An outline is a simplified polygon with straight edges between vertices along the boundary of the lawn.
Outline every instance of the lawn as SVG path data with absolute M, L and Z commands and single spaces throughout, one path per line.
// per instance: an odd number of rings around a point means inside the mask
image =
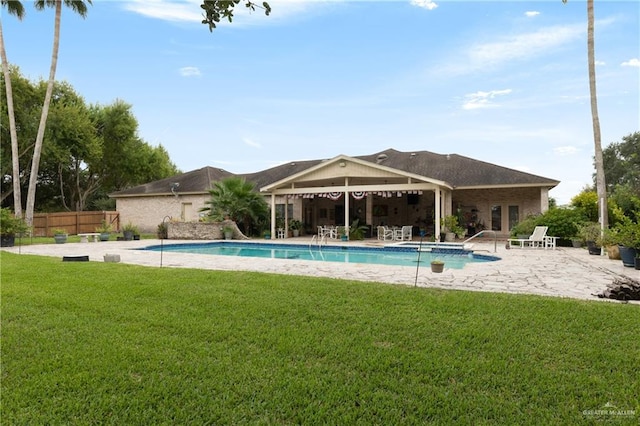
M 144 267 L 115 263 L 63 262 L 59 259 L 1 252 L 2 364 L 2 424 L 128 424 L 368 424 L 490 424 L 521 425 L 597 423 L 637 424 L 640 419 L 640 306 L 610 302 L 428 289 L 323 278 L 282 276 L 269 274 Z

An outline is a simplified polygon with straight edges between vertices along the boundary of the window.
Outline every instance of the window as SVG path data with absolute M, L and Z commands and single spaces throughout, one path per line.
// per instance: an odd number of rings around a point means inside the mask
M 276 216 L 284 219 L 285 215 L 285 211 L 284 204 L 276 204 Z M 288 215 L 286 216 L 290 219 L 293 218 L 293 204 L 289 204 L 287 205 L 287 209 Z
M 496 231 L 501 231 L 502 229 L 502 206 L 498 205 L 493 205 L 491 208 L 491 230 Z

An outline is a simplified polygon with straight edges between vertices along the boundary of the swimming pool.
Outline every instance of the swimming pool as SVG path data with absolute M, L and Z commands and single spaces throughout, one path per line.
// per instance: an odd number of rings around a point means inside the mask
M 414 247 L 389 247 L 381 248 L 326 245 L 321 247 L 290 244 L 277 244 L 242 242 L 210 242 L 204 243 L 170 244 L 149 246 L 139 249 L 154 251 L 175 252 L 214 255 L 250 257 L 351 263 L 378 264 L 385 265 L 408 266 L 416 267 L 419 259 L 421 265 L 428 266 L 431 260 L 436 258 L 444 261 L 447 268 L 462 269 L 467 263 L 496 261 L 499 257 L 475 254 L 467 250 L 433 249 L 419 253 Z

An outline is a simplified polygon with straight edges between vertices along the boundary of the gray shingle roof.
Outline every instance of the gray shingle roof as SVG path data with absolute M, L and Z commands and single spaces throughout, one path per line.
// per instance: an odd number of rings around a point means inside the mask
M 358 159 L 415 174 L 447 182 L 455 188 L 462 187 L 530 186 L 555 187 L 559 181 L 477 160 L 456 154 L 438 154 L 426 151 L 401 152 L 391 148 L 377 153 L 354 157 Z M 209 167 L 203 168 L 165 179 L 134 187 L 110 195 L 116 198 L 120 196 L 151 195 L 170 193 L 171 183 L 179 183 L 178 193 L 203 193 L 208 191 L 212 183 L 233 175 L 225 170 Z M 290 162 L 258 172 L 238 175 L 253 183 L 257 189 L 286 178 L 323 162 L 326 159 Z
M 222 169 L 210 167 L 205 167 L 197 170 L 184 173 L 160 180 L 137 186 L 111 194 L 109 195 L 115 198 L 129 196 L 159 195 L 164 194 L 171 194 L 172 185 L 177 184 L 175 189 L 177 193 L 206 193 L 211 187 L 213 182 L 219 181 L 234 174 Z

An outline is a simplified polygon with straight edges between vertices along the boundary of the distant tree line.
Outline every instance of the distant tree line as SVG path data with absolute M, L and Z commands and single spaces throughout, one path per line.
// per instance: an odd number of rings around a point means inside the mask
M 603 150 L 603 162 L 607 185 L 607 216 L 609 220 L 607 229 L 614 230 L 607 235 L 621 234 L 622 229 L 638 238 L 636 244 L 640 244 L 640 130 L 622 138 L 621 142 L 613 142 Z M 568 244 L 570 240 L 579 236 L 581 228 L 592 228 L 599 229 L 600 209 L 599 197 L 596 187 L 597 176 L 594 174 L 594 184 L 586 187 L 578 194 L 573 197 L 569 205 L 560 207 L 554 202 L 550 202 L 550 210 L 540 215 L 526 217 L 510 230 L 512 236 L 523 234 L 530 235 L 535 226 L 542 225 L 549 227 L 548 234 L 561 238 L 560 243 L 564 242 Z
M 132 112 L 132 106 L 121 100 L 116 100 L 109 105 L 89 104 L 67 82 L 56 82 L 53 91 L 38 173 L 37 211 L 64 211 L 107 210 L 115 208 L 115 202 L 107 197 L 109 193 L 174 175 L 180 172 L 172 162 L 163 146 L 151 146 L 138 136 L 138 123 Z M 10 76 L 12 84 L 20 168 L 20 186 L 22 194 L 26 194 L 30 178 L 29 173 L 47 81 L 32 82 L 23 76 L 18 67 L 10 66 Z M 13 207 L 12 158 L 6 96 L 2 96 L 0 106 L 0 183 L 2 207 Z M 4 74 L 0 80 L 4 86 Z

